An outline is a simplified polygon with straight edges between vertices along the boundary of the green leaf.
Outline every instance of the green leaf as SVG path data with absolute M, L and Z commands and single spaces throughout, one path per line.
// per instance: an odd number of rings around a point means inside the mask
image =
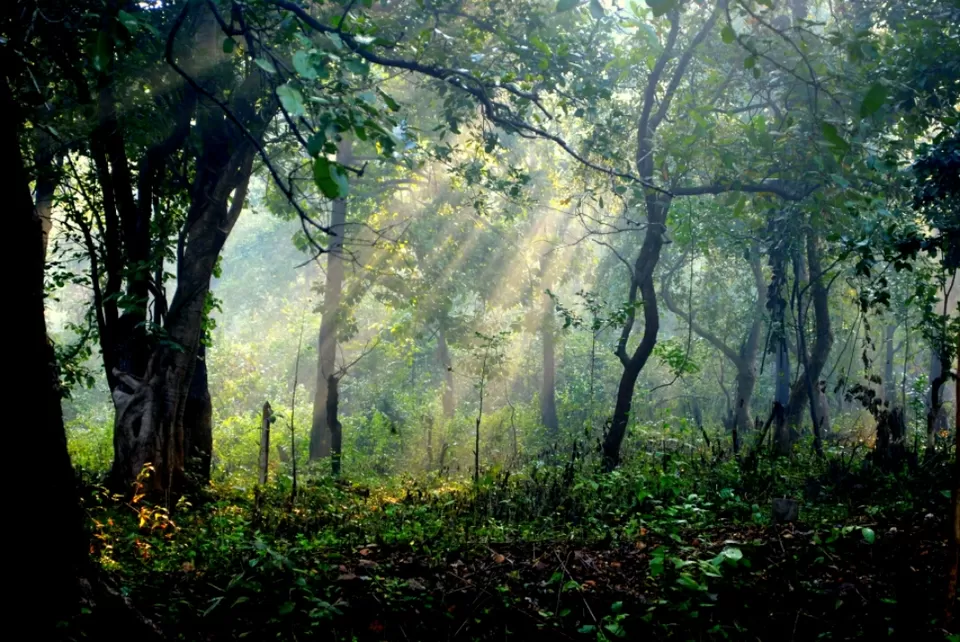
M 886 101 L 888 96 L 886 87 L 878 83 L 874 83 L 869 89 L 862 102 L 860 108 L 860 118 L 866 118 L 877 112 L 883 106 Z
M 752 69 L 755 67 L 757 60 L 755 56 L 749 56 L 744 59 L 744 69 Z
M 621 638 L 626 637 L 626 632 L 624 628 L 619 623 L 615 622 L 613 623 L 605 624 L 603 628 L 616 637 Z
M 92 58 L 92 62 L 93 66 L 96 71 L 101 71 L 105 70 L 109 62 L 110 56 L 110 48 L 109 35 L 102 30 L 98 35 L 94 48 Z
M 297 117 L 306 115 L 306 110 L 303 97 L 300 91 L 288 84 L 277 87 L 276 92 L 284 109 L 293 117 Z
M 139 29 L 140 24 L 136 17 L 129 13 L 123 10 L 119 10 L 117 16 L 118 20 L 129 32 L 134 33 Z
M 605 14 L 605 11 L 601 4 L 598 0 L 590 0 L 590 10 L 591 14 L 595 19 L 599 20 L 603 18 Z
M 352 58 L 345 61 L 344 66 L 352 72 L 358 75 L 368 75 L 370 67 L 368 63 L 362 59 Z
M 254 62 L 263 70 L 268 73 L 272 74 L 276 74 L 277 70 L 272 61 L 264 58 L 257 58 Z
M 875 532 L 872 528 L 865 527 L 860 530 L 864 539 L 867 543 L 872 545 L 875 542 L 876 536 Z
M 342 198 L 347 195 L 349 186 L 342 169 L 324 156 L 318 156 L 314 161 L 313 169 L 315 182 L 323 195 L 330 199 Z
M 313 170 L 315 183 L 326 198 L 333 199 L 339 197 L 339 186 L 332 176 L 331 164 L 329 160 L 323 156 L 319 156 L 314 161 Z
M 391 111 L 396 112 L 400 110 L 400 106 L 398 102 L 383 91 L 378 89 L 377 91 L 387 106 Z
M 232 38 L 228 37 L 223 40 L 222 49 L 225 54 L 230 54 L 234 52 L 236 44 Z
M 840 151 L 847 151 L 849 148 L 849 144 L 839 133 L 835 125 L 824 121 L 821 125 L 821 129 L 825 139 L 835 148 Z
M 575 8 L 580 4 L 580 0 L 558 0 L 556 8 L 556 13 L 565 12 L 571 10 Z
M 326 137 L 322 131 L 314 134 L 307 140 L 307 151 L 312 157 L 316 157 L 320 155 L 326 142 Z
M 702 591 L 706 589 L 689 575 L 684 573 L 677 578 L 676 583 L 681 586 L 690 590 L 697 591 Z
M 317 73 L 315 68 L 310 63 L 308 51 L 300 50 L 295 53 L 292 60 L 295 70 L 301 77 L 312 80 L 317 78 Z
M 657 17 L 664 15 L 676 7 L 678 3 L 678 0 L 646 0 L 646 4 L 651 8 L 654 16 Z
M 731 44 L 736 41 L 737 34 L 729 24 L 728 24 L 722 28 L 721 33 L 721 38 L 723 42 L 727 44 Z
M 731 547 L 727 547 L 722 550 L 721 555 L 725 560 L 729 560 L 733 562 L 739 562 L 743 557 L 743 553 L 739 548 Z

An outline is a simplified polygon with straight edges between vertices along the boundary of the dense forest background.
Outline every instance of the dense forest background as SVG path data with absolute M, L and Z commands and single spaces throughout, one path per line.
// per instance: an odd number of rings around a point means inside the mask
M 17 0 L 0 25 L 6 121 L 2 147 L 12 171 L 15 245 L 27 253 L 14 309 L 29 356 L 15 396 L 39 398 L 35 450 L 51 458 L 39 492 L 58 507 L 36 517 L 37 547 L 52 567 L 51 623 L 70 640 L 121 630 L 156 639 L 295 639 L 612 638 L 699 639 L 954 639 L 960 525 L 957 416 L 960 339 L 960 9 L 956 3 L 868 0 L 579 1 Z

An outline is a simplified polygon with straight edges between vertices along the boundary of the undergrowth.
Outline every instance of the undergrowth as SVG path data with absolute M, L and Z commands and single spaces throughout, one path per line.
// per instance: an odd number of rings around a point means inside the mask
M 117 576 L 134 603 L 164 626 L 171 639 L 291 639 L 321 633 L 337 639 L 410 639 L 563 638 L 602 640 L 644 634 L 660 639 L 737 639 L 786 635 L 790 639 L 871 639 L 907 628 L 942 639 L 935 600 L 946 567 L 945 532 L 951 463 L 936 458 L 906 475 L 882 474 L 857 457 L 833 450 L 824 461 L 761 459 L 757 469 L 745 474 L 733 459 L 714 459 L 701 452 L 654 452 L 637 453 L 626 466 L 610 474 L 599 474 L 591 460 L 574 457 L 554 463 L 533 462 L 516 471 L 490 470 L 475 484 L 434 475 L 358 484 L 319 475 L 301 481 L 295 501 L 287 477 L 254 491 L 220 484 L 178 502 L 171 513 L 138 495 L 124 501 L 91 484 L 85 497 L 93 535 L 92 551 L 103 568 Z M 800 504 L 800 520 L 787 526 L 771 524 L 771 500 L 794 497 Z

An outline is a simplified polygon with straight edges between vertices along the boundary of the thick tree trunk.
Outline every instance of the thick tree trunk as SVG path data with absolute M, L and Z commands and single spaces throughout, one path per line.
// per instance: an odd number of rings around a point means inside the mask
M 115 436 L 116 451 L 112 475 L 115 484 L 127 489 L 148 462 L 155 468 L 146 489 L 165 495 L 168 504 L 186 488 L 187 437 L 185 419 L 191 385 L 196 367 L 208 292 L 216 261 L 227 237 L 241 211 L 252 166 L 254 151 L 252 144 L 234 130 L 220 138 L 211 136 L 206 142 L 208 147 L 198 163 L 203 169 L 196 178 L 194 196 L 185 225 L 185 251 L 178 265 L 177 288 L 167 318 L 165 328 L 171 344 L 161 344 L 153 351 L 144 376 L 140 378 L 117 370 L 114 374 L 131 392 L 119 387 L 112 392 L 116 409 Z M 200 448 L 205 447 L 206 435 L 197 435 L 194 441 Z
M 119 383 L 112 391 L 116 411 L 115 430 L 115 457 L 111 475 L 113 483 L 127 491 L 148 462 L 155 469 L 144 489 L 163 496 L 169 506 L 186 488 L 187 446 L 191 442 L 208 451 L 206 435 L 186 436 L 185 416 L 197 361 L 210 284 L 219 254 L 242 209 L 256 151 L 255 139 L 260 141 L 278 105 L 270 96 L 266 74 L 256 69 L 229 92 L 224 103 L 242 127 L 224 116 L 224 106 L 208 99 L 188 103 L 187 117 L 178 124 L 195 134 L 199 147 L 189 192 L 190 202 L 180 233 L 177 267 L 177 288 L 164 321 L 165 341 L 152 347 L 142 377 L 139 368 L 125 371 L 115 366 L 108 374 Z M 204 10 L 183 60 L 196 83 L 212 85 L 227 55 L 222 50 L 222 34 L 212 12 Z M 109 127 L 101 144 L 115 171 L 111 178 L 124 183 L 115 192 L 124 196 L 115 204 L 121 216 L 124 236 L 143 253 L 143 238 L 150 239 L 141 226 L 150 219 L 138 216 L 131 195 L 129 171 L 119 171 L 126 166 L 122 139 L 110 135 Z M 139 270 L 130 291 L 142 294 L 149 272 Z M 110 122 L 113 104 L 105 105 L 101 92 L 101 105 L 105 110 L 106 122 Z M 168 142 L 176 145 L 176 133 Z M 147 310 L 144 297 L 142 315 Z M 141 314 L 139 309 L 130 318 Z
M 782 456 L 789 455 L 791 448 L 791 437 L 786 419 L 785 411 L 790 395 L 790 367 L 789 350 L 784 338 L 777 342 L 775 360 L 775 394 L 774 399 L 775 409 L 774 438 L 776 453 Z
M 445 330 L 442 322 L 438 329 L 437 336 L 437 354 L 440 364 L 443 369 L 444 385 L 442 396 L 442 407 L 444 417 L 451 418 L 455 412 L 455 396 L 452 360 L 446 338 Z
M 203 485 L 210 482 L 213 441 L 212 436 L 212 402 L 208 384 L 208 374 L 206 358 L 206 346 L 201 343 L 199 347 L 184 412 L 184 428 L 187 469 L 193 483 Z
M 18 261 L 18 276 L 10 281 L 12 299 L 18 303 L 16 313 L 9 315 L 12 325 L 9 331 L 27 346 L 22 368 L 13 379 L 12 400 L 30 400 L 29 410 L 30 418 L 29 442 L 18 446 L 17 452 L 34 452 L 42 459 L 43 467 L 31 480 L 36 496 L 17 493 L 24 498 L 22 510 L 16 509 L 31 524 L 31 535 L 24 540 L 25 553 L 39 565 L 25 575 L 27 584 L 17 589 L 34 601 L 37 596 L 43 596 L 44 617 L 38 619 L 39 627 L 35 632 L 38 637 L 53 636 L 55 625 L 75 615 L 79 606 L 79 578 L 88 565 L 84 518 L 69 457 L 61 409 L 61 395 L 54 351 L 47 337 L 44 308 L 44 290 L 45 234 L 43 224 L 30 192 L 30 182 L 20 150 L 18 109 L 6 78 L 0 80 L 0 104 L 5 115 L 0 126 L 0 157 L 3 161 L 11 199 L 7 206 L 8 240 L 24 254 Z
M 541 421 L 547 431 L 548 438 L 555 439 L 559 432 L 559 423 L 556 404 L 555 326 L 554 319 L 554 306 L 551 297 L 544 292 L 542 306 L 541 333 L 543 354 L 542 361 L 543 372 L 540 399 Z
M 329 400 L 334 392 L 329 385 L 336 377 L 336 354 L 338 338 L 340 308 L 344 277 L 343 251 L 347 206 L 345 199 L 339 198 L 332 203 L 330 227 L 333 234 L 328 254 L 321 323 L 318 341 L 318 364 L 317 385 L 315 393 L 309 450 L 311 461 L 330 456 L 332 447 L 332 418 L 328 415 Z M 337 163 L 348 165 L 352 158 L 352 142 L 344 137 L 338 148 Z

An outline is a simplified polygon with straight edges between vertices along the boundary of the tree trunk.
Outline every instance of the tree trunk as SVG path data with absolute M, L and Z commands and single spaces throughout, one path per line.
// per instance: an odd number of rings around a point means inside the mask
M 559 432 L 559 422 L 557 414 L 556 399 L 555 333 L 553 299 L 547 294 L 543 293 L 541 328 L 543 355 L 543 370 L 540 400 L 541 420 L 546 430 L 549 439 L 556 439 Z
M 184 411 L 184 428 L 187 472 L 191 475 L 191 482 L 201 486 L 210 482 L 213 441 L 212 436 L 212 402 L 208 384 L 208 374 L 206 358 L 206 346 L 200 343 Z
M 936 444 L 937 433 L 947 429 L 947 419 L 945 410 L 943 406 L 942 391 L 946 379 L 940 356 L 935 348 L 931 350 L 931 361 L 929 375 L 931 383 L 927 398 L 927 415 L 926 419 L 927 429 L 927 443 L 928 455 L 932 455 Z
M 41 224 L 42 232 L 42 239 L 45 257 L 49 243 L 49 236 L 52 229 L 52 217 L 55 191 L 59 180 L 59 170 L 58 166 L 60 161 L 56 153 L 56 140 L 49 132 L 38 127 L 36 131 L 37 141 L 37 149 L 34 160 L 35 168 L 35 213 Z
M 744 366 L 741 370 L 738 366 L 738 373 L 736 379 L 736 406 L 734 410 L 734 419 L 732 429 L 732 436 L 735 454 L 739 452 L 740 440 L 753 429 L 753 419 L 751 411 L 751 402 L 756 383 L 756 369 L 754 363 L 737 364 Z
M 329 425 L 331 441 L 331 472 L 334 477 L 339 477 L 341 471 L 342 449 L 342 426 L 339 420 L 338 412 L 339 408 L 339 378 L 335 375 L 329 375 L 327 388 L 329 392 L 327 399 L 326 417 Z
M 17 303 L 16 313 L 9 315 L 12 325 L 9 331 L 27 346 L 20 372 L 13 379 L 12 400 L 30 400 L 30 428 L 27 440 L 17 452 L 32 452 L 42 459 L 43 467 L 31 480 L 40 502 L 22 493 L 24 506 L 21 513 L 31 523 L 31 535 L 25 541 L 25 553 L 37 562 L 38 568 L 26 573 L 27 585 L 19 589 L 32 598 L 43 595 L 44 617 L 39 619 L 38 637 L 53 636 L 56 624 L 78 613 L 79 579 L 87 567 L 87 540 L 84 530 L 84 518 L 69 457 L 61 409 L 61 395 L 54 351 L 46 333 L 44 305 L 45 230 L 30 191 L 30 181 L 20 149 L 20 112 L 5 77 L 0 83 L 0 101 L 5 117 L 0 128 L 0 153 L 11 193 L 7 218 L 12 224 L 7 230 L 9 242 L 25 254 L 17 260 L 18 278 L 11 279 L 11 295 Z
M 442 398 L 443 417 L 452 418 L 455 412 L 455 399 L 454 382 L 452 368 L 452 361 L 447 341 L 443 323 L 441 322 L 437 334 L 437 351 L 438 359 L 443 369 L 444 383 Z
M 624 368 L 618 387 L 616 403 L 610 427 L 602 443 L 604 469 L 610 471 L 619 465 L 621 445 L 628 425 L 635 385 L 639 375 L 655 347 L 659 330 L 659 311 L 654 282 L 654 272 L 659 261 L 663 243 L 663 235 L 671 198 L 665 196 L 647 194 L 647 205 L 648 220 L 643 243 L 633 268 L 629 302 L 636 305 L 638 291 L 642 299 L 644 329 L 642 339 L 631 356 L 627 355 L 627 343 L 634 320 L 635 307 L 631 307 L 616 352 Z
M 883 399 L 889 409 L 895 405 L 896 393 L 896 382 L 894 378 L 894 368 L 895 352 L 894 339 L 897 326 L 892 323 L 888 323 L 885 328 L 884 340 L 885 348 L 885 357 L 883 381 Z
M 774 400 L 775 408 L 774 438 L 777 454 L 784 456 L 790 454 L 791 444 L 791 437 L 785 415 L 785 411 L 790 395 L 790 370 L 789 349 L 784 338 L 777 342 L 775 370 L 775 396 Z
M 425 420 L 426 426 L 426 470 L 428 471 L 432 470 L 433 464 L 433 439 L 434 421 L 432 416 L 428 415 Z
M 821 419 L 824 415 L 817 392 L 820 388 L 819 377 L 827 361 L 834 340 L 829 313 L 828 292 L 820 262 L 819 238 L 814 232 L 809 232 L 806 241 L 806 255 L 810 279 L 809 288 L 814 310 L 815 339 L 809 358 L 806 354 L 804 336 L 805 327 L 798 328 L 798 349 L 804 369 L 803 376 L 799 377 L 792 388 L 787 406 L 787 424 L 792 430 L 801 425 L 804 408 L 809 404 L 813 431 L 818 451 L 821 446 Z M 798 307 L 801 311 L 800 320 L 805 323 L 806 318 L 802 311 L 806 308 L 802 298 L 798 302 Z M 796 263 L 801 267 L 804 258 L 800 257 Z
M 258 463 L 258 483 L 262 486 L 267 483 L 269 462 L 270 432 L 270 428 L 272 421 L 272 409 L 269 402 L 265 402 L 262 409 L 260 447 Z
M 253 145 L 233 129 L 219 137 L 211 136 L 205 140 L 205 150 L 197 165 L 202 168 L 195 180 L 194 197 L 187 215 L 183 258 L 178 261 L 177 289 L 168 313 L 165 327 L 169 341 L 154 348 L 142 379 L 115 369 L 114 374 L 130 392 L 118 387 L 112 392 L 116 409 L 114 463 L 111 475 L 115 484 L 127 489 L 149 462 L 155 468 L 146 489 L 163 494 L 169 504 L 185 489 L 188 436 L 184 419 L 197 362 L 209 287 L 219 253 L 242 208 L 251 171 L 254 153 Z M 205 447 L 206 435 L 197 435 L 194 440 L 200 449 Z
M 946 625 L 948 630 L 953 623 L 957 599 L 958 574 L 960 576 L 960 345 L 957 345 L 957 376 L 954 387 L 955 409 L 954 437 L 955 441 L 954 485 L 952 493 L 952 526 L 953 536 L 951 544 L 950 565 L 948 581 L 946 616 Z
M 111 389 L 115 407 L 115 457 L 110 477 L 115 485 L 128 490 L 148 462 L 154 467 L 145 490 L 162 495 L 169 506 L 185 490 L 188 443 L 209 451 L 207 435 L 186 435 L 185 416 L 198 358 L 211 281 L 219 254 L 243 207 L 257 145 L 278 108 L 265 73 L 256 68 L 237 85 L 232 86 L 223 102 L 241 125 L 224 116 L 224 106 L 208 99 L 190 100 L 179 126 L 183 128 L 167 141 L 174 145 L 179 136 L 192 131 L 199 148 L 189 189 L 189 205 L 180 232 L 177 266 L 177 287 L 164 321 L 165 339 L 150 348 L 145 368 L 138 368 L 136 352 L 133 370 L 122 370 L 115 362 L 107 374 L 118 383 Z M 124 141 L 102 125 L 113 122 L 115 106 L 101 94 L 101 153 L 97 154 L 101 167 L 104 155 L 111 161 L 114 183 L 119 198 L 116 204 L 124 231 L 124 252 L 144 252 L 144 239 L 150 242 L 145 213 L 152 203 L 141 203 L 141 215 L 137 217 L 124 150 Z M 183 59 L 196 82 L 211 84 L 229 55 L 222 51 L 222 34 L 212 12 L 205 9 Z M 150 272 L 135 265 L 137 270 L 127 291 L 141 294 Z M 142 308 L 129 316 L 132 322 L 146 313 L 145 295 Z M 137 190 L 148 189 L 147 183 L 140 183 Z
M 330 456 L 332 447 L 332 418 L 328 415 L 329 399 L 335 391 L 329 386 L 336 378 L 336 354 L 338 338 L 340 309 L 344 277 L 343 252 L 347 206 L 345 198 L 338 198 L 332 203 L 330 229 L 335 235 L 332 239 L 328 254 L 321 323 L 318 342 L 318 364 L 317 387 L 315 393 L 309 450 L 311 461 Z M 352 156 L 352 142 L 345 137 L 338 146 L 337 162 L 345 165 L 350 163 Z

